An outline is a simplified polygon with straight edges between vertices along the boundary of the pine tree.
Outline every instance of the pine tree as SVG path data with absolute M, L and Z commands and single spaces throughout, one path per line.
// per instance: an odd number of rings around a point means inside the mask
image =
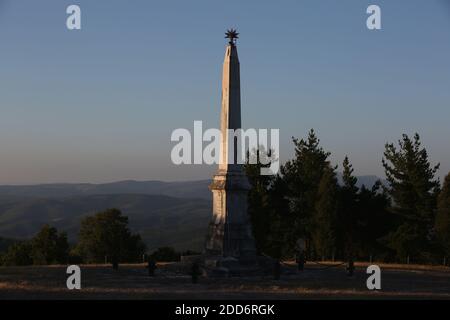
M 291 228 L 287 232 L 287 245 L 292 249 L 294 248 L 296 241 L 300 238 L 307 240 L 307 246 L 309 247 L 308 242 L 311 238 L 314 231 L 314 218 L 316 210 L 316 203 L 319 186 L 324 172 L 330 165 L 328 160 L 330 153 L 323 150 L 317 137 L 313 129 L 311 129 L 306 140 L 300 140 L 293 138 L 295 149 L 295 158 L 287 162 L 280 169 L 281 176 L 284 185 L 286 198 L 289 203 L 289 215 L 288 222 Z
M 396 251 L 398 256 L 404 258 L 408 255 L 413 255 L 416 257 L 424 256 L 424 253 L 428 252 L 436 207 L 436 196 L 439 186 L 439 181 L 434 178 L 440 164 L 432 167 L 428 159 L 428 155 L 426 149 L 421 147 L 420 138 L 416 133 L 412 140 L 405 134 L 399 142 L 399 150 L 392 144 L 386 144 L 385 149 L 383 163 L 387 179 L 389 183 L 389 191 L 394 203 L 394 213 L 400 216 L 402 221 L 396 230 L 389 235 L 388 242 L 390 247 Z
M 346 156 L 343 162 L 343 177 L 342 175 L 343 183 L 343 187 L 349 190 L 352 195 L 356 195 L 358 191 L 358 187 L 356 186 L 357 182 L 358 179 L 353 175 L 354 170 L 353 167 L 350 162 L 348 156 Z
M 358 255 L 366 259 L 370 256 L 386 260 L 390 255 L 390 250 L 383 243 L 382 239 L 390 232 L 398 226 L 395 220 L 396 216 L 389 212 L 390 205 L 390 200 L 385 188 L 384 189 L 380 181 L 378 180 L 371 189 L 367 188 L 363 185 L 360 189 L 358 195 L 358 202 L 357 206 L 358 216 L 358 221 L 355 236 L 357 240 L 355 244 Z
M 346 156 L 343 162 L 342 186 L 340 188 L 339 220 L 339 242 L 343 252 L 342 253 L 344 258 L 352 257 L 354 256 L 358 241 L 357 237 L 358 227 L 360 217 L 358 216 L 359 210 L 364 208 L 358 208 L 358 193 L 359 189 L 356 185 L 357 179 L 353 174 L 354 170 L 347 156 Z
M 324 170 L 318 189 L 317 200 L 315 206 L 314 227 L 312 235 L 312 239 L 316 253 L 321 257 L 329 257 L 335 254 L 337 239 L 337 182 L 336 175 L 333 168 L 329 167 Z
M 438 207 L 435 224 L 435 228 L 437 235 L 437 237 L 446 255 L 450 257 L 450 172 L 446 177 L 441 191 L 438 198 Z
M 268 250 L 270 238 L 271 230 L 275 222 L 271 214 L 269 206 L 269 188 L 273 180 L 273 176 L 265 175 L 261 175 L 261 168 L 270 166 L 270 164 L 261 164 L 269 162 L 265 159 L 259 159 L 265 156 L 270 157 L 274 154 L 270 151 L 268 155 L 265 150 L 261 148 L 260 150 L 253 150 L 252 153 L 247 152 L 247 162 L 244 167 L 246 174 L 251 186 L 251 189 L 248 194 L 248 212 L 251 221 L 253 234 L 255 239 L 256 248 L 259 253 L 266 253 Z

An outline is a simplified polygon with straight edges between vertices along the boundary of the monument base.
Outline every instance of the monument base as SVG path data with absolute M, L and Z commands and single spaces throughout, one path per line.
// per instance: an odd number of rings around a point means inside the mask
M 252 276 L 260 276 L 270 274 L 272 274 L 275 261 L 271 258 L 260 256 L 254 256 L 253 258 L 247 257 L 243 259 L 239 259 L 232 257 L 214 256 L 204 255 L 204 265 L 208 275 L 212 277 L 229 277 L 233 276 L 237 277 Z

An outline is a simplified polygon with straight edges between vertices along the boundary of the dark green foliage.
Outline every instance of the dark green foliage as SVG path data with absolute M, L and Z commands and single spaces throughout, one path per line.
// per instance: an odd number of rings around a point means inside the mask
M 257 249 L 259 253 L 267 252 L 269 246 L 270 236 L 272 225 L 266 221 L 273 221 L 270 209 L 269 188 L 274 177 L 267 175 L 261 175 L 260 172 L 261 168 L 270 166 L 268 165 L 263 165 L 262 162 L 267 163 L 267 159 L 259 159 L 263 156 L 267 156 L 265 150 L 253 150 L 252 154 L 248 153 L 247 156 L 247 162 L 245 166 L 245 172 L 252 187 L 248 195 L 248 211 L 252 225 L 252 229 Z M 269 152 L 269 158 L 271 155 Z
M 246 165 L 246 172 L 253 189 L 249 192 L 249 211 L 259 253 L 270 255 L 275 258 L 291 258 L 296 252 L 296 243 L 298 239 L 305 239 L 308 258 L 326 257 L 345 258 L 362 256 L 366 259 L 371 255 L 380 258 L 388 257 L 391 253 L 380 241 L 395 225 L 395 220 L 388 210 L 390 202 L 379 180 L 370 190 L 363 186 L 359 190 L 356 179 L 353 175 L 353 169 L 347 156 L 343 163 L 342 186 L 338 185 L 335 171 L 328 159 L 330 154 L 322 149 L 313 130 L 311 130 L 306 140 L 293 139 L 295 147 L 295 158 L 289 161 L 281 167 L 280 174 L 274 177 L 260 176 L 261 164 Z
M 337 228 L 338 190 L 336 175 L 334 171 L 331 167 L 325 167 L 317 192 L 317 198 L 315 206 L 315 212 L 313 226 L 313 231 L 311 232 L 312 240 L 316 254 L 320 257 L 330 257 L 335 255 L 337 247 Z
M 10 246 L 19 241 L 17 241 L 17 240 L 5 238 L 0 237 L 0 253 L 5 252 L 7 251 Z
M 85 262 L 103 262 L 106 256 L 110 261 L 127 262 L 140 261 L 142 255 L 145 251 L 145 246 L 138 234 L 132 234 L 128 228 L 128 217 L 122 215 L 120 211 L 116 209 L 110 209 L 103 212 L 100 212 L 93 216 L 88 216 L 82 220 L 81 225 L 78 244 L 75 251 L 82 257 Z
M 278 176 L 261 175 L 261 168 L 270 167 L 270 160 L 277 156 L 271 151 L 267 153 L 263 148 L 259 150 L 254 150 L 246 156 L 248 160 L 245 169 L 247 176 L 252 187 L 248 195 L 248 210 L 250 217 L 257 250 L 262 255 L 267 255 L 278 259 L 289 254 L 289 247 L 285 244 L 289 242 L 289 234 L 290 226 L 288 204 L 285 194 L 286 190 L 284 181 Z M 254 160 L 250 165 L 250 159 Z
M 410 255 L 420 258 L 429 253 L 431 249 L 430 245 L 436 208 L 436 198 L 439 187 L 439 181 L 434 178 L 439 165 L 432 167 L 429 161 L 426 149 L 421 147 L 419 134 L 415 134 L 412 140 L 406 134 L 398 143 L 398 149 L 392 144 L 386 144 L 384 155 L 383 164 L 389 185 L 389 192 L 394 204 L 393 213 L 399 216 L 401 221 L 399 225 L 386 239 L 388 246 L 396 251 L 397 256 L 403 259 Z
M 329 169 L 330 165 L 329 160 L 330 153 L 323 150 L 320 145 L 320 141 L 312 128 L 306 140 L 300 140 L 293 138 L 295 149 L 295 157 L 280 168 L 280 175 L 283 180 L 285 195 L 289 203 L 289 212 L 290 210 L 289 224 L 292 226 L 288 232 L 288 241 L 287 245 L 292 251 L 298 238 L 303 238 L 307 240 L 311 240 L 314 230 L 316 207 L 319 185 L 325 170 Z M 314 248 L 308 245 L 311 254 Z
M 348 258 L 354 257 L 358 240 L 358 232 L 360 216 L 361 212 L 360 209 L 364 210 L 366 208 L 358 208 L 358 188 L 356 187 L 357 179 L 353 174 L 354 170 L 347 156 L 346 156 L 343 163 L 342 185 L 339 190 L 339 198 L 340 198 L 338 218 L 339 218 L 339 231 L 338 242 L 343 252 L 340 253 L 345 257 Z
M 159 248 L 154 252 L 150 255 L 150 259 L 160 262 L 168 262 L 179 261 L 180 259 L 180 253 L 176 252 L 174 248 L 170 247 L 162 247 L 160 248 Z
M 66 233 L 58 233 L 57 229 L 48 225 L 44 225 L 40 232 L 31 240 L 31 257 L 35 265 L 63 264 L 67 263 L 69 248 L 69 246 Z
M 32 247 L 30 242 L 25 241 L 21 242 L 15 243 L 9 247 L 5 254 L 2 257 L 1 265 L 10 266 L 23 266 L 32 265 L 33 263 L 31 256 Z
M 446 177 L 441 191 L 438 198 L 438 207 L 435 224 L 435 228 L 440 245 L 447 256 L 450 256 L 450 172 Z
M 65 233 L 58 233 L 57 229 L 48 225 L 44 225 L 37 235 L 29 241 L 25 241 L 17 242 L 11 245 L 3 256 L 2 260 L 4 265 L 18 265 L 18 266 L 35 264 L 33 265 L 64 264 L 68 262 L 69 250 L 69 245 L 67 241 L 67 237 Z
M 360 257 L 366 259 L 371 255 L 374 259 L 385 260 L 392 256 L 392 252 L 383 243 L 382 238 L 392 230 L 396 225 L 396 217 L 389 212 L 390 202 L 387 192 L 382 186 L 379 180 L 370 190 L 363 185 L 357 194 L 356 213 L 355 220 L 353 225 L 355 228 L 352 234 L 354 240 L 353 245 L 353 252 L 355 257 Z
M 292 215 L 289 208 L 289 201 L 286 195 L 287 187 L 285 182 L 279 174 L 274 179 L 268 191 L 269 220 L 265 223 L 270 226 L 270 231 L 266 238 L 267 240 L 263 253 L 279 260 L 280 259 L 291 256 L 293 252 L 293 231 L 291 223 L 292 219 Z
M 338 245 L 340 249 L 340 255 L 346 259 L 350 258 L 375 256 L 379 258 L 384 258 L 387 250 L 380 242 L 380 238 L 386 235 L 393 226 L 392 218 L 388 211 L 390 203 L 387 195 L 385 191 L 381 186 L 381 182 L 377 181 L 371 189 L 366 188 L 363 184 L 360 189 L 356 186 L 357 182 L 357 178 L 352 174 L 354 170 L 347 156 L 343 163 L 342 184 L 339 188 L 339 218 Z

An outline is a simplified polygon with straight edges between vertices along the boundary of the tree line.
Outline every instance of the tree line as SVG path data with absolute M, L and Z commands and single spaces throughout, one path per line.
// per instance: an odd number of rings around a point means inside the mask
M 338 184 L 337 173 L 338 166 L 333 166 L 330 162 L 330 153 L 323 149 L 315 132 L 311 130 L 306 139 L 293 139 L 295 150 L 294 158 L 282 165 L 277 176 L 260 176 L 261 164 L 247 164 L 246 169 L 252 188 L 249 194 L 249 211 L 258 252 L 280 259 L 292 258 L 298 249 L 299 238 L 305 245 L 305 250 L 309 259 L 375 259 L 388 262 L 413 260 L 417 263 L 442 263 L 443 256 L 450 256 L 450 173 L 446 177 L 442 187 L 436 174 L 440 164 L 434 165 L 429 162 L 427 151 L 422 145 L 418 133 L 411 137 L 404 134 L 397 144 L 386 143 L 382 161 L 385 172 L 387 184 L 378 181 L 372 186 L 357 186 L 357 178 L 353 175 L 354 170 L 348 156 L 342 163 L 342 181 Z M 252 156 L 259 157 L 261 153 L 253 151 Z
M 11 245 L 7 250 L 0 258 L 0 264 L 7 265 L 42 265 L 76 263 L 104 263 L 105 259 L 109 262 L 115 263 L 124 262 L 135 262 L 142 261 L 142 256 L 146 251 L 146 247 L 139 234 L 133 234 L 128 227 L 128 217 L 123 215 L 118 209 L 110 209 L 84 218 L 81 223 L 77 245 L 70 246 L 65 232 L 58 232 L 56 228 L 46 225 L 30 240 L 17 242 Z
M 165 262 L 179 261 L 182 255 L 194 255 L 200 253 L 192 251 L 177 252 L 174 248 L 166 246 L 158 248 L 148 255 L 146 247 L 139 234 L 133 234 L 128 227 L 128 217 L 123 215 L 119 209 L 108 209 L 91 216 L 85 217 L 81 222 L 77 243 L 73 245 L 69 244 L 66 232 L 60 232 L 54 227 L 45 224 L 41 229 L 31 240 L 15 241 L 9 245 L 5 253 L 0 255 L 0 265 L 9 266 L 17 266 L 38 265 L 94 263 L 109 263 L 114 264 L 143 262 L 143 258 L 154 261 Z
M 293 258 L 298 250 L 299 238 L 304 244 L 308 259 L 358 259 L 391 262 L 441 263 L 443 256 L 450 256 L 450 172 L 442 185 L 436 175 L 439 166 L 430 163 L 426 149 L 421 145 L 419 134 L 410 137 L 404 134 L 397 145 L 386 143 L 382 163 L 386 175 L 387 185 L 378 180 L 372 187 L 358 186 L 353 167 L 347 156 L 342 163 L 342 181 L 338 184 L 337 173 L 338 166 L 333 166 L 330 161 L 330 153 L 323 149 L 315 133 L 312 129 L 306 139 L 293 139 L 295 156 L 280 167 L 280 172 L 275 176 L 260 175 L 261 164 L 246 164 L 245 170 L 252 186 L 248 196 L 248 209 L 258 252 L 279 259 Z M 12 244 L 0 258 L 0 265 L 36 265 L 78 263 L 99 263 L 140 262 L 147 249 L 139 234 L 133 234 L 128 227 L 128 218 L 115 208 L 82 219 L 77 244 L 70 246 L 66 234 L 46 224 L 33 239 Z M 180 254 L 172 248 L 164 247 L 155 251 L 149 258 L 159 261 L 175 261 L 180 259 Z M 260 158 L 260 152 L 251 155 Z

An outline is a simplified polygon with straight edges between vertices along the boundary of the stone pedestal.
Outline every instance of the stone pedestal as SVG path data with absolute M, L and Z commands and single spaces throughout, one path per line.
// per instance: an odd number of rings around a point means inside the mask
M 255 259 L 256 255 L 255 246 L 252 232 L 251 225 L 247 211 L 247 198 L 250 187 L 246 176 L 241 172 L 230 172 L 221 174 L 220 172 L 214 177 L 210 188 L 213 194 L 213 216 L 209 226 L 209 230 L 206 245 L 206 253 L 210 255 L 220 255 L 224 257 L 233 257 L 238 259 L 243 262 L 248 262 Z

